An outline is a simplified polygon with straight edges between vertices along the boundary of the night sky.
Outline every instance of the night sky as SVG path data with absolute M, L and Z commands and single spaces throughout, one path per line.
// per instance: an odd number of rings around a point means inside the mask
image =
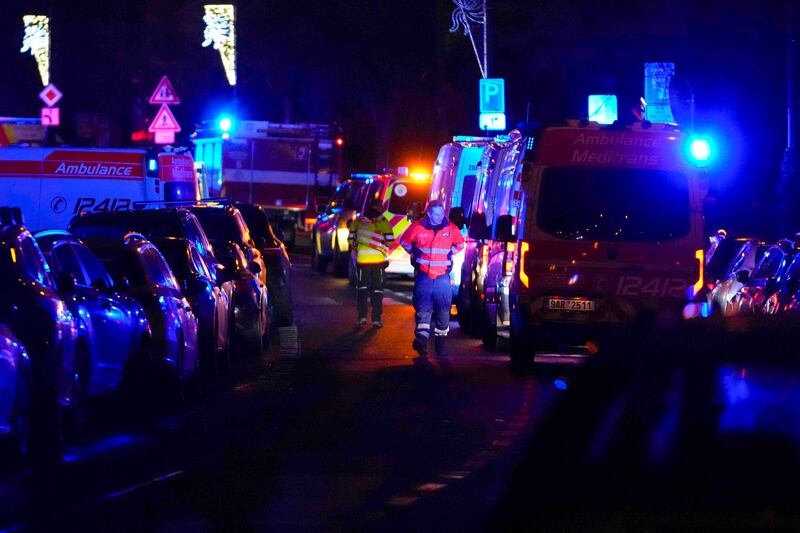
M 238 1 L 239 83 L 236 95 L 227 85 L 217 51 L 199 46 L 203 40 L 202 1 L 154 0 L 107 2 L 2 0 L 0 19 L 0 116 L 38 116 L 40 82 L 32 56 L 20 54 L 23 14 L 37 11 L 52 17 L 52 79 L 66 95 L 60 104 L 65 121 L 59 135 L 76 144 L 75 120 L 77 113 L 98 113 L 111 122 L 111 145 L 122 145 L 157 109 L 146 102 L 161 75 L 168 74 L 183 102 L 174 112 L 187 134 L 195 123 L 231 109 L 241 118 L 299 122 L 337 122 L 345 131 L 347 159 L 352 170 L 368 171 L 386 165 L 431 164 L 439 146 L 454 134 L 477 134 L 477 81 L 480 74 L 467 37 L 449 32 L 452 3 L 448 0 L 366 1 Z M 490 0 L 490 76 L 506 78 L 509 123 L 521 122 L 530 108 L 530 119 L 548 121 L 585 115 L 586 96 L 591 93 L 618 94 L 624 118 L 642 93 L 644 61 L 672 61 L 693 90 L 697 106 L 697 128 L 717 135 L 721 154 L 713 174 L 722 202 L 721 221 L 744 227 L 770 209 L 786 135 L 785 109 L 787 40 L 798 24 L 790 2 L 691 0 L 622 2 Z

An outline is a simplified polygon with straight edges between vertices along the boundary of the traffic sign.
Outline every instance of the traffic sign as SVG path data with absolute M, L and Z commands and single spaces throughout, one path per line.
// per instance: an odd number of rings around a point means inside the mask
M 479 83 L 479 109 L 480 113 L 505 113 L 504 83 L 504 79 L 498 78 L 493 79 L 481 79 Z
M 42 126 L 60 126 L 60 111 L 58 107 L 46 107 L 41 109 L 41 122 Z
M 39 94 L 39 98 L 49 107 L 53 106 L 61 99 L 63 95 L 59 89 L 52 83 L 49 83 Z
M 173 144 L 175 141 L 175 133 L 172 131 L 156 131 L 155 133 L 154 140 L 155 144 Z
M 156 133 L 160 131 L 179 132 L 181 129 L 177 121 L 167 105 L 166 104 L 162 104 L 154 119 L 149 126 L 148 131 Z
M 180 100 L 173 88 L 167 76 L 163 76 L 157 86 L 154 92 L 150 98 L 148 103 L 155 105 L 164 104 L 175 105 L 180 104 Z
M 506 129 L 506 117 L 505 113 L 481 113 L 479 116 L 479 126 L 481 130 L 498 131 Z

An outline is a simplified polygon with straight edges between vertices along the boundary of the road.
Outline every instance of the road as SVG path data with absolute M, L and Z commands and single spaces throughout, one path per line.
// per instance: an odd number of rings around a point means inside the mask
M 552 377 L 512 374 L 505 356 L 482 351 L 479 341 L 465 337 L 453 326 L 450 338 L 450 358 L 419 365 L 411 348 L 414 315 L 410 303 L 411 281 L 395 279 L 388 284 L 383 329 L 355 328 L 354 290 L 345 281 L 310 271 L 307 256 L 296 256 L 294 286 L 300 351 L 282 349 L 276 341 L 262 357 L 243 360 L 198 403 L 155 418 L 120 417 L 113 402 L 101 402 L 90 433 L 65 450 L 64 463 L 58 474 L 57 488 L 43 495 L 33 490 L 29 472 L 8 466 L 0 483 L 0 517 L 7 528 L 162 531 L 205 530 L 279 531 L 394 530 L 480 530 L 482 520 L 502 493 L 509 470 L 534 424 L 558 390 Z

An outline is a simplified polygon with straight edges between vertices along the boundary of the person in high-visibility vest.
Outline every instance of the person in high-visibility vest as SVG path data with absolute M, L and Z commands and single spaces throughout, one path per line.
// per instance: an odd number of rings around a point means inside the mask
M 368 204 L 363 215 L 351 223 L 349 227 L 349 240 L 351 249 L 356 255 L 357 273 L 356 277 L 358 318 L 357 325 L 362 326 L 366 325 L 367 321 L 368 299 L 371 299 L 372 309 L 371 317 L 374 327 L 379 328 L 383 327 L 382 318 L 382 306 L 384 277 L 384 271 L 388 265 L 387 258 L 389 249 L 394 241 L 394 235 L 390 224 L 383 216 L 383 203 L 379 200 L 371 200 Z
M 425 216 L 411 225 L 401 237 L 400 244 L 410 255 L 412 263 L 415 267 L 415 283 L 413 297 L 413 303 L 415 310 L 415 336 L 412 347 L 423 360 L 427 355 L 427 349 L 430 337 L 431 319 L 433 319 L 434 345 L 437 355 L 443 357 L 447 355 L 445 339 L 449 331 L 450 310 L 452 295 L 449 272 L 452 268 L 452 254 L 461 252 L 465 246 L 465 240 L 458 227 L 444 218 L 444 207 L 440 201 L 431 201 Z

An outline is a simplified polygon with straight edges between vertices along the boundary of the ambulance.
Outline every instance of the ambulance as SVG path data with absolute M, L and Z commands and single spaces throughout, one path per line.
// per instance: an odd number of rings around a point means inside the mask
M 703 202 L 708 186 L 702 166 L 708 150 L 695 151 L 694 139 L 673 125 L 643 122 L 627 126 L 602 126 L 588 121 L 573 121 L 564 126 L 546 128 L 538 136 L 531 160 L 524 161 L 521 178 L 520 210 L 497 218 L 493 238 L 516 248 L 515 262 L 507 272 L 508 307 L 501 323 L 509 329 L 512 362 L 529 363 L 540 349 L 590 355 L 609 333 L 635 321 L 645 324 L 665 324 L 685 317 L 691 303 L 704 284 Z
M 33 232 L 43 229 L 66 229 L 70 218 L 82 212 L 101 212 L 125 210 L 144 207 L 146 202 L 198 200 L 199 192 L 193 159 L 189 152 L 178 150 L 108 149 L 9 146 L 0 148 L 0 204 L 20 206 L 27 225 Z
M 452 221 L 463 230 L 463 222 L 467 214 L 466 210 L 467 206 L 471 206 L 476 183 L 479 166 L 484 148 L 489 143 L 496 140 L 502 141 L 504 137 L 454 136 L 452 142 L 446 144 L 441 147 L 433 167 L 432 180 L 428 201 L 439 201 L 443 203 L 446 217 Z M 457 296 L 461 279 L 461 272 L 464 254 L 457 254 L 452 257 L 453 265 L 450 273 L 453 298 Z

